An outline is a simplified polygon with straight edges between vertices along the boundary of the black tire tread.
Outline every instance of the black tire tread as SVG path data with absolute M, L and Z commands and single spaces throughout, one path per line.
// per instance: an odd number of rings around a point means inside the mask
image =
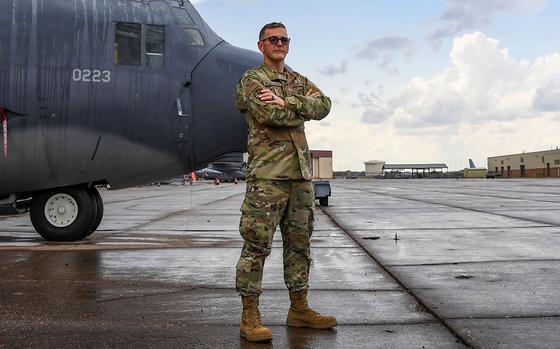
M 47 190 L 36 194 L 33 198 L 30 211 L 31 222 L 36 230 L 45 240 L 49 241 L 68 242 L 81 240 L 89 235 L 97 216 L 97 206 L 91 198 L 86 187 L 68 187 L 66 188 L 59 188 Z M 78 205 L 78 216 L 75 222 L 67 227 L 61 228 L 51 225 L 46 218 L 44 214 L 44 208 L 48 199 L 54 195 L 60 193 L 64 193 L 72 196 Z
M 104 206 L 102 198 L 99 192 L 95 187 L 91 187 L 89 190 L 97 206 L 97 212 L 95 220 L 91 229 L 91 230 L 87 236 L 88 236 L 95 232 L 99 226 L 103 218 L 104 212 Z

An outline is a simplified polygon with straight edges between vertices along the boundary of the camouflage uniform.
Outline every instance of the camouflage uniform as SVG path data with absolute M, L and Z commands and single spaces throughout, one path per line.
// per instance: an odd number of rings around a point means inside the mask
M 306 96 L 307 91 L 320 92 L 318 88 L 305 77 L 295 72 L 277 73 L 263 63 L 261 67 L 247 71 L 241 79 L 237 87 L 237 108 L 246 115 L 249 126 L 247 180 L 246 196 L 241 208 L 240 232 L 245 242 L 237 266 L 236 289 L 243 296 L 257 296 L 261 294 L 262 276 L 265 259 L 270 254 L 273 237 L 276 227 L 280 225 L 283 241 L 284 278 L 286 285 L 291 292 L 307 288 L 310 263 L 310 245 L 309 240 L 313 230 L 313 205 L 314 195 L 311 180 L 311 158 L 304 130 L 304 122 L 310 120 L 321 120 L 329 113 L 331 104 L 330 99 L 322 95 L 318 97 Z M 258 93 L 266 87 L 286 101 L 285 107 L 265 103 L 258 98 Z

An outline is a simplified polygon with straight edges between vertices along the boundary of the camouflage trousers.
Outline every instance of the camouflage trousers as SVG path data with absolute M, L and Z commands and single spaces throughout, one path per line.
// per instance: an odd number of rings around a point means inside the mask
M 287 287 L 290 291 L 297 291 L 308 287 L 309 270 L 311 261 L 310 254 L 310 238 L 313 231 L 313 209 L 314 195 L 312 182 L 303 180 L 289 180 L 283 181 L 255 180 L 247 183 L 246 196 L 241 208 L 240 233 L 244 240 L 244 244 L 236 269 L 236 290 L 243 296 L 257 296 L 261 294 L 263 269 L 266 257 L 270 254 L 274 234 L 279 224 L 282 232 L 284 280 Z

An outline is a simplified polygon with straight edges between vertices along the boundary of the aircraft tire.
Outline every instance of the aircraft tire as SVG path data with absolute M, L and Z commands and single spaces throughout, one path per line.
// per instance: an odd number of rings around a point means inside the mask
M 49 241 L 68 242 L 81 240 L 89 235 L 97 218 L 97 204 L 86 187 L 68 187 L 66 188 L 57 188 L 41 192 L 34 196 L 32 201 L 30 213 L 31 221 L 35 229 L 43 238 Z
M 319 197 L 319 202 L 320 206 L 327 207 L 328 205 L 328 197 L 321 197 L 320 199 Z
M 94 187 L 89 188 L 89 192 L 97 207 L 97 212 L 95 220 L 90 232 L 89 232 L 88 236 L 95 232 L 99 226 L 102 220 L 104 213 L 104 206 L 102 198 L 98 190 Z

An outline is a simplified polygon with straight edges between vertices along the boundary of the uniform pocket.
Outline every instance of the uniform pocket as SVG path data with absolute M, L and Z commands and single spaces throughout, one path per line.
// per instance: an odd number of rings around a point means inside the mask
M 247 186 L 245 198 L 241 207 L 241 211 L 245 214 L 249 214 L 251 216 L 261 216 L 265 215 L 270 209 L 263 189 L 257 185 L 257 183 L 253 182 L 247 184 Z
M 301 84 L 298 84 L 290 86 L 289 91 L 291 92 L 288 94 L 293 95 L 300 95 L 305 96 L 306 92 L 304 89 L 304 86 Z
M 273 93 L 277 96 L 281 98 L 284 98 L 284 92 L 282 88 L 280 87 L 275 86 L 271 86 L 270 88 Z
M 236 269 L 239 271 L 246 273 L 250 273 L 252 269 L 252 265 L 253 263 L 251 259 L 245 258 L 240 258 L 237 264 Z

